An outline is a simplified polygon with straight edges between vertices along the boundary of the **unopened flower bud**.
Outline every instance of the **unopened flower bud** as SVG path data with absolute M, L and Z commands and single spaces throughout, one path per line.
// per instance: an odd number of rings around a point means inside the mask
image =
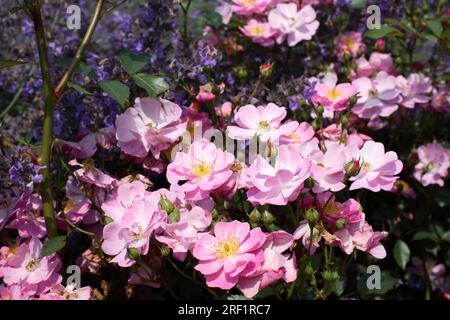
M 266 78 L 270 77 L 273 71 L 273 64 L 269 62 L 260 67 L 260 72 L 262 77 L 265 78 Z
M 327 281 L 331 281 L 329 282 L 335 281 L 339 279 L 339 275 L 336 271 L 330 270 L 325 270 L 322 274 L 324 280 Z
M 355 160 L 357 159 L 350 161 L 349 162 L 345 164 L 344 168 L 347 175 L 351 177 L 354 176 L 358 175 L 361 168 L 359 160 Z
M 347 126 L 349 120 L 347 115 L 343 115 L 341 118 L 341 123 L 343 127 Z
M 308 222 L 311 227 L 312 225 L 311 229 L 316 224 L 319 219 L 320 216 L 318 212 L 315 208 L 311 208 L 307 210 L 305 214 L 305 217 Z
M 251 222 L 259 222 L 261 219 L 261 214 L 258 210 L 258 209 L 255 208 L 250 214 L 249 217 Z
M 352 56 L 351 55 L 349 52 L 345 51 L 342 56 L 344 60 L 351 60 Z
M 279 231 L 281 229 L 278 226 L 273 223 L 271 224 L 266 227 L 269 232 Z
M 268 226 L 269 225 L 273 223 L 275 219 L 274 218 L 272 214 L 270 212 L 266 210 L 265 212 L 264 210 L 262 217 L 264 224 Z
M 167 245 L 163 245 L 160 247 L 160 251 L 161 255 L 165 257 L 170 255 L 170 250 L 168 246 Z
M 339 218 L 336 222 L 335 226 L 337 230 L 340 230 L 346 227 L 346 220 L 341 218 Z
M 180 218 L 180 213 L 178 208 L 175 208 L 169 215 L 169 222 L 172 223 L 178 222 Z
M 305 180 L 304 185 L 305 187 L 309 189 L 312 189 L 314 186 L 314 179 L 311 177 L 309 177 Z
M 314 269 L 311 263 L 307 263 L 309 264 L 305 267 L 305 274 L 309 276 L 313 275 L 314 273 Z
M 169 214 L 175 209 L 175 208 L 172 202 L 164 196 L 161 196 L 159 203 L 160 207 Z
M 138 249 L 132 248 L 128 248 L 127 250 L 127 254 L 130 259 L 134 260 L 138 260 L 140 257 L 140 255 L 138 251 L 136 250 Z
M 324 113 L 324 107 L 320 104 L 319 104 L 316 109 L 316 113 L 320 116 Z
M 358 99 L 356 95 L 354 95 L 350 97 L 349 102 L 349 106 L 352 107 L 356 104 Z

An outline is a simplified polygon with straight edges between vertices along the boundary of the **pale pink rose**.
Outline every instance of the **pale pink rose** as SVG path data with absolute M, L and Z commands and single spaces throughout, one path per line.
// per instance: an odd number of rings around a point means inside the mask
M 385 149 L 382 143 L 371 141 L 367 141 L 356 156 L 359 160 L 361 167 L 357 176 L 350 177 L 349 181 L 353 181 L 350 187 L 350 190 L 354 190 L 364 188 L 378 193 L 381 190 L 390 191 L 398 177 L 397 175 L 401 172 L 403 165 L 401 161 L 398 158 L 396 153 L 392 151 L 385 153 Z
M 78 142 L 72 142 L 61 140 L 56 140 L 56 143 L 60 145 L 64 148 L 68 148 L 70 150 L 69 153 L 72 157 L 79 159 L 83 159 L 92 157 L 96 153 L 98 145 L 99 146 L 105 149 L 110 149 L 114 145 L 116 141 L 115 134 L 115 129 L 112 127 L 106 127 L 90 133 L 85 136 Z
M 80 181 L 82 181 L 92 185 L 94 185 L 100 188 L 109 188 L 116 180 L 95 167 L 95 164 L 93 160 L 88 159 L 80 163 L 74 159 L 69 161 L 69 165 L 75 167 L 82 167 L 74 172 L 76 178 Z
M 247 105 L 240 107 L 233 117 L 237 126 L 228 126 L 227 129 L 228 136 L 233 139 L 240 140 L 247 140 L 252 139 L 256 134 L 261 140 L 266 141 L 272 139 L 277 139 L 279 135 L 278 129 L 280 128 L 281 122 L 286 116 L 287 112 L 284 107 L 280 107 L 273 103 L 270 103 L 266 106 L 260 106 L 256 107 L 253 105 Z
M 174 189 L 186 192 L 186 200 L 201 200 L 207 198 L 209 193 L 217 189 L 227 182 L 233 172 L 230 170 L 234 163 L 234 157 L 233 155 L 218 148 L 211 142 L 205 140 L 201 141 L 195 141 L 191 144 L 188 153 L 178 152 L 173 162 L 168 165 L 167 172 L 167 179 Z M 185 183 L 179 185 L 180 180 Z
M 289 46 L 294 46 L 304 40 L 311 40 L 313 35 L 315 34 L 319 26 L 319 23 L 316 19 L 316 12 L 312 7 L 308 5 L 298 10 L 296 3 L 279 3 L 276 7 L 269 12 L 268 21 L 271 27 L 279 32 L 279 35 L 276 40 L 280 45 L 286 39 Z
M 300 144 L 308 142 L 312 140 L 315 134 L 314 130 L 310 124 L 306 122 L 299 123 L 296 121 L 290 121 L 292 122 L 287 122 L 282 125 L 279 129 L 279 144 Z
M 295 255 L 290 256 L 288 253 L 283 253 L 286 251 L 293 245 L 294 237 L 290 234 L 284 231 L 277 231 L 268 234 L 265 242 L 263 246 L 264 256 L 264 262 L 254 274 L 249 277 L 242 277 L 239 281 L 239 288 L 247 298 L 252 298 L 261 290 L 278 280 L 283 279 L 288 283 L 296 280 L 297 276 L 297 268 L 295 259 Z
M 431 98 L 428 94 L 432 91 L 431 80 L 423 75 L 414 73 L 409 75 L 407 79 L 402 76 L 397 76 L 396 80 L 397 82 L 397 86 L 400 90 L 403 97 L 401 104 L 405 107 L 410 109 L 414 108 L 416 103 L 419 104 L 425 104 L 429 102 Z
M 103 232 L 104 241 L 102 245 L 102 249 L 105 253 L 114 257 L 111 261 L 119 264 L 119 266 L 126 267 L 133 265 L 136 262 L 128 256 L 127 250 L 130 248 L 136 249 L 139 255 L 144 255 L 148 252 L 150 237 L 163 220 L 163 214 L 158 205 L 160 199 L 159 194 L 151 194 L 145 191 L 142 183 L 136 181 L 128 186 L 122 185 L 118 188 L 117 194 L 113 195 L 111 200 L 104 203 L 102 208 L 107 216 L 111 217 L 113 221 L 105 226 Z
M 246 36 L 250 38 L 253 42 L 259 44 L 263 46 L 269 46 L 274 44 L 274 37 L 277 33 L 277 31 L 271 28 L 270 24 L 265 22 L 261 22 L 254 19 L 250 19 L 245 26 L 239 28 L 242 33 Z
M 231 6 L 231 11 L 239 15 L 244 16 L 255 14 L 261 14 L 271 5 L 273 0 L 232 0 L 233 4 Z
M 343 219 L 347 224 L 352 224 L 357 223 L 364 219 L 364 215 L 361 209 L 361 205 L 357 201 L 353 199 L 349 199 L 342 203 L 336 201 L 334 196 L 331 192 L 326 192 L 321 194 L 318 194 L 316 199 L 317 203 L 316 207 L 318 211 L 322 213 L 321 218 L 328 223 L 333 231 L 336 223 L 339 219 Z
M 321 239 L 321 235 L 318 229 L 314 227 L 313 230 L 312 243 L 311 240 L 311 229 L 307 220 L 302 220 L 297 228 L 293 234 L 295 240 L 300 240 L 305 250 L 310 250 L 309 254 L 314 255 L 316 250 L 320 247 L 319 243 Z
M 335 41 L 338 51 L 338 56 L 342 57 L 344 53 L 349 53 L 351 57 L 356 57 L 360 54 L 365 52 L 366 47 L 362 40 L 362 36 L 361 32 L 354 32 L 346 32 L 339 35 L 338 36 Z
M 223 4 L 215 8 L 215 12 L 217 12 L 222 18 L 222 23 L 226 25 L 230 22 L 232 15 L 233 12 L 230 5 L 227 3 L 223 3 Z
M 214 235 L 205 233 L 200 236 L 193 250 L 193 256 L 200 261 L 194 268 L 205 276 L 208 287 L 216 287 L 227 290 L 238 284 L 241 277 L 247 277 L 253 275 L 255 272 L 264 261 L 264 253 L 262 247 L 266 240 L 266 236 L 259 227 L 251 230 L 249 224 L 236 221 L 230 222 L 218 222 L 214 228 Z
M 216 96 L 213 92 L 213 85 L 210 83 L 206 83 L 208 84 L 202 85 L 199 88 L 199 92 L 196 97 L 197 102 L 209 102 L 214 100 Z M 219 92 L 223 94 L 225 87 L 224 83 L 223 83 L 219 85 Z
M 349 98 L 357 94 L 358 86 L 348 83 L 344 83 L 331 86 L 323 83 L 318 82 L 314 88 L 316 92 L 312 99 L 316 104 L 322 104 L 324 108 L 328 109 L 331 111 L 341 111 L 346 109 Z
M 12 284 L 14 285 L 4 286 L 0 286 L 0 300 L 31 300 L 33 293 L 30 293 L 25 290 L 21 285 L 17 284 Z
M 447 176 L 450 165 L 450 154 L 448 150 L 439 143 L 431 143 L 420 146 L 417 150 L 417 154 L 420 162 L 415 167 L 414 176 L 424 187 L 432 184 L 436 184 L 440 186 L 444 186 L 444 182 L 443 178 Z
M 28 198 L 24 204 L 15 210 L 15 215 L 10 222 L 6 227 L 12 229 L 17 229 L 21 238 L 31 238 L 29 237 L 42 238 L 47 234 L 45 224 L 45 220 L 43 214 L 42 203 L 42 199 L 40 195 L 36 194 L 32 194 Z
M 371 77 L 382 70 L 388 74 L 394 74 L 395 71 L 393 67 L 393 62 L 391 54 L 387 53 L 387 54 L 377 52 L 373 52 L 370 57 L 368 62 L 367 58 L 362 57 L 357 60 L 357 74 L 356 72 L 357 77 Z
M 349 225 L 343 229 L 337 231 L 333 234 L 336 238 L 333 242 L 333 244 L 338 246 L 348 255 L 352 253 L 355 249 L 366 252 L 378 259 L 382 259 L 386 257 L 386 252 L 384 246 L 379 242 L 387 236 L 387 232 L 374 232 L 371 226 L 364 220 L 357 223 Z
M 450 114 L 450 88 L 446 87 L 445 87 L 432 96 L 433 97 L 431 105 L 432 109 L 437 112 L 445 112 L 449 114 Z
M 230 117 L 232 113 L 232 103 L 228 101 L 226 103 L 225 101 L 222 105 L 215 108 L 216 114 L 217 115 L 223 117 Z
M 180 217 L 178 221 L 171 223 L 168 222 L 161 224 L 162 234 L 156 235 L 156 239 L 160 242 L 165 243 L 173 251 L 173 255 L 177 260 L 184 261 L 188 251 L 191 251 L 198 240 L 199 232 L 205 231 L 209 226 L 211 224 L 212 218 L 211 214 L 200 207 L 195 207 L 190 210 L 184 209 L 180 209 Z
M 77 181 L 74 177 L 70 176 L 66 183 L 66 195 L 68 199 L 65 206 L 63 211 L 66 218 L 70 220 L 73 223 L 77 223 L 81 221 L 89 215 L 95 215 L 96 211 L 92 209 L 92 204 L 91 200 L 87 197 L 85 192 L 82 188 L 82 184 Z M 91 220 L 97 220 L 95 219 L 88 219 L 93 217 L 88 217 L 85 222 Z
M 55 285 L 61 277 L 58 273 L 62 263 L 56 253 L 49 256 L 41 257 L 42 244 L 38 238 L 31 238 L 19 246 L 14 256 L 8 259 L 7 264 L 3 266 L 3 281 L 8 285 L 19 284 L 22 286 L 27 287 L 26 290 L 31 294 L 38 294 L 44 291 L 46 287 Z
M 397 110 L 402 98 L 399 90 L 396 85 L 396 78 L 381 70 L 373 80 L 366 77 L 356 79 L 351 83 L 358 88 L 358 97 L 357 104 L 352 108 L 352 112 L 359 116 L 360 118 L 369 119 L 377 116 L 388 117 Z
M 174 103 L 164 99 L 147 98 L 136 98 L 134 107 L 129 108 L 116 119 L 116 136 L 118 141 L 118 145 L 124 153 L 140 158 L 145 158 L 150 151 L 157 160 L 161 151 L 167 149 L 179 139 L 186 129 L 186 124 L 180 121 L 182 111 L 180 107 Z
M 39 300 L 90 300 L 92 288 L 88 286 L 82 287 L 78 289 L 76 288 L 75 284 L 70 284 L 65 287 L 59 283 L 51 289 L 49 293 L 40 296 Z
M 325 153 L 319 150 L 312 153 L 308 158 L 311 162 L 311 175 L 314 180 L 313 192 L 318 193 L 329 190 L 336 192 L 345 188 L 344 179 L 344 167 L 346 160 L 345 146 L 335 142 L 328 145 Z
M 244 177 L 245 183 L 250 186 L 247 192 L 248 200 L 253 204 L 257 204 L 262 205 L 266 204 L 285 205 L 290 201 L 295 200 L 299 194 L 303 186 L 303 182 L 310 176 L 311 161 L 302 158 L 294 146 L 288 145 L 283 145 L 278 148 L 278 153 L 276 161 L 273 166 L 264 158 L 259 154 L 254 163 L 245 170 Z

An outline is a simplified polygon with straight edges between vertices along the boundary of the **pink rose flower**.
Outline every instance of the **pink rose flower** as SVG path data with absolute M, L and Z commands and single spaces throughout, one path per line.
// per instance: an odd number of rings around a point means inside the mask
M 52 286 L 60 279 L 60 275 L 57 273 L 61 266 L 61 262 L 56 253 L 49 256 L 41 257 L 42 244 L 38 238 L 32 238 L 20 245 L 14 256 L 8 259 L 7 264 L 3 266 L 3 281 L 9 286 L 15 284 L 19 284 L 22 286 L 26 286 L 30 294 L 40 293 L 45 287 Z
M 341 111 L 346 109 L 348 101 L 353 95 L 356 95 L 358 88 L 356 85 L 348 83 L 344 83 L 331 86 L 324 83 L 316 83 L 315 90 L 316 92 L 313 97 L 313 101 L 317 104 L 319 103 L 323 105 L 323 107 L 332 111 Z
M 270 23 L 261 22 L 254 19 L 250 19 L 244 27 L 240 27 L 241 32 L 246 36 L 250 38 L 253 42 L 259 44 L 263 46 L 271 46 L 274 42 L 274 37 L 277 33 L 277 31 L 271 28 Z
M 116 141 L 115 134 L 115 129 L 112 127 L 107 127 L 90 133 L 85 136 L 78 142 L 72 142 L 61 140 L 56 140 L 56 142 L 64 148 L 68 148 L 70 150 L 69 154 L 73 157 L 79 159 L 84 159 L 92 157 L 96 153 L 98 145 L 99 146 L 105 149 L 109 149 L 113 146 Z
M 70 166 L 81 167 L 74 172 L 75 175 L 78 180 L 104 189 L 110 187 L 116 180 L 95 167 L 94 160 L 88 159 L 80 163 L 74 159 L 68 162 Z
M 128 249 L 132 248 L 137 250 L 138 254 L 144 255 L 148 252 L 150 236 L 163 220 L 163 214 L 158 208 L 159 194 L 150 194 L 145 191 L 144 186 L 141 182 L 136 181 L 128 185 L 123 185 L 119 186 L 117 193 L 113 195 L 111 200 L 106 202 L 102 207 L 106 215 L 112 218 L 113 222 L 109 223 L 104 227 L 103 234 L 104 241 L 102 245 L 102 249 L 107 255 L 115 256 L 111 261 L 119 264 L 119 266 L 126 267 L 133 265 L 136 262 L 128 256 Z
M 244 177 L 245 183 L 250 187 L 247 192 L 248 200 L 253 204 L 257 204 L 262 205 L 266 204 L 285 205 L 290 201 L 295 200 L 299 194 L 303 186 L 303 182 L 309 177 L 311 164 L 309 160 L 300 158 L 300 155 L 292 145 L 283 145 L 278 148 L 278 155 L 274 167 L 264 158 L 258 155 L 254 163 L 245 170 Z
M 247 298 L 252 298 L 260 291 L 276 281 L 282 279 L 288 283 L 296 280 L 297 276 L 297 268 L 294 254 L 290 257 L 290 255 L 284 252 L 292 246 L 295 238 L 290 234 L 284 231 L 277 231 L 268 234 L 262 249 L 264 253 L 264 262 L 254 274 L 249 277 L 241 277 L 239 281 L 239 288 Z
M 304 40 L 311 40 L 313 35 L 315 34 L 319 26 L 319 23 L 316 19 L 316 11 L 309 5 L 305 6 L 298 11 L 296 3 L 279 3 L 276 7 L 269 12 L 268 19 L 269 24 L 273 29 L 278 30 L 280 34 L 277 38 L 277 43 L 281 44 L 286 39 L 289 46 L 294 46 Z
M 396 153 L 392 151 L 385 153 L 385 149 L 382 143 L 371 141 L 367 141 L 359 152 L 357 156 L 361 165 L 359 173 L 349 179 L 352 183 L 349 190 L 354 190 L 364 188 L 378 193 L 381 190 L 390 191 L 398 178 L 397 176 L 401 171 L 403 167 L 402 163 L 398 158 Z
M 439 143 L 431 143 L 420 146 L 417 150 L 417 154 L 420 162 L 415 167 L 414 176 L 423 186 L 427 186 L 431 184 L 436 184 L 440 186 L 444 186 L 444 182 L 443 178 L 447 176 L 450 165 L 450 154 L 448 150 Z
M 299 123 L 296 121 L 290 121 L 292 122 L 287 122 L 279 128 L 279 144 L 301 144 L 312 140 L 315 134 L 314 130 L 310 124 L 306 122 Z
M 400 91 L 396 85 L 396 78 L 387 74 L 386 72 L 382 71 L 377 74 L 377 76 L 372 80 L 366 77 L 358 78 L 351 83 L 358 88 L 358 95 L 359 97 L 355 106 L 351 111 L 360 117 L 360 118 L 369 119 L 377 116 L 388 117 L 397 110 L 401 99 Z
M 173 162 L 168 165 L 167 172 L 167 178 L 172 187 L 185 192 L 187 200 L 201 200 L 207 198 L 210 192 L 215 190 L 222 186 L 232 175 L 231 168 L 234 162 L 234 156 L 217 148 L 213 143 L 204 140 L 202 141 L 194 141 L 190 147 L 188 153 L 178 152 Z M 179 181 L 187 181 L 180 186 Z
M 310 250 L 310 255 L 314 255 L 316 250 L 320 247 L 319 243 L 321 239 L 321 235 L 318 229 L 314 227 L 313 230 L 312 243 L 311 240 L 311 229 L 309 225 L 308 221 L 304 220 L 300 221 L 299 225 L 293 234 L 295 240 L 301 240 L 303 247 L 307 250 L 311 249 Z
M 362 220 L 361 222 L 349 225 L 345 228 L 337 231 L 333 234 L 336 238 L 332 244 L 339 246 L 346 254 L 351 254 L 355 249 L 366 252 L 378 259 L 382 259 L 387 256 L 384 246 L 379 242 L 387 236 L 387 232 L 374 232 L 371 226 L 366 221 Z
M 244 16 L 255 14 L 262 14 L 271 4 L 273 0 L 232 0 L 233 4 L 231 6 L 231 11 L 239 15 Z
M 202 273 L 206 277 L 206 282 L 209 287 L 217 287 L 223 289 L 229 289 L 238 284 L 241 277 L 247 277 L 253 275 L 255 272 L 264 261 L 264 254 L 262 247 L 266 240 L 266 236 L 259 227 L 251 230 L 249 223 L 242 223 L 238 221 L 230 222 L 218 222 L 214 228 L 214 235 L 208 234 L 202 234 L 196 244 L 193 250 L 193 256 L 199 260 L 199 264 L 195 266 L 195 269 Z
M 15 211 L 15 216 L 12 220 L 6 227 L 12 229 L 17 229 L 21 238 L 27 238 L 31 237 L 40 238 L 44 237 L 46 234 L 45 220 L 43 215 L 42 202 L 41 196 L 37 194 L 32 194 L 28 198 L 24 204 Z
M 437 94 L 433 95 L 433 97 L 431 105 L 432 109 L 437 112 L 445 112 L 449 114 L 450 114 L 450 88 L 446 87 L 438 91 Z
M 198 236 L 199 232 L 205 231 L 209 226 L 211 224 L 212 218 L 211 214 L 200 207 L 195 207 L 190 210 L 184 209 L 180 209 L 180 217 L 178 221 L 171 223 L 163 223 L 161 227 L 163 233 L 155 236 L 159 242 L 165 243 L 173 251 L 173 255 L 177 260 L 184 261 L 186 257 L 187 252 L 192 250 L 195 244 L 198 240 Z
M 60 284 L 58 284 L 52 288 L 49 293 L 40 296 L 38 300 L 90 300 L 92 288 L 87 286 L 77 289 L 74 284 L 70 284 L 65 287 Z
M 345 52 L 349 53 L 353 57 L 357 57 L 359 53 L 364 53 L 366 48 L 362 40 L 362 36 L 361 32 L 346 32 L 339 35 L 335 40 L 338 51 L 338 56 L 342 57 Z
M 414 108 L 416 103 L 420 104 L 424 104 L 430 101 L 431 98 L 426 94 L 431 93 L 432 89 L 431 80 L 421 74 L 414 74 L 409 75 L 407 79 L 402 76 L 397 76 L 396 80 L 397 82 L 397 86 L 400 90 L 403 97 L 402 103 L 401 104 L 405 107 L 410 109 Z
M 174 103 L 164 99 L 156 99 L 147 97 L 145 98 L 137 98 L 133 107 L 129 108 L 117 118 L 116 123 L 117 130 L 116 135 L 118 141 L 118 145 L 124 153 L 140 158 L 145 158 L 150 150 L 154 157 L 158 159 L 161 151 L 170 147 L 186 130 L 186 124 L 180 121 L 182 111 L 180 107 Z
M 240 140 L 247 140 L 252 139 L 256 134 L 261 140 L 266 141 L 272 139 L 277 139 L 279 135 L 278 130 L 281 126 L 281 122 L 285 117 L 287 113 L 285 107 L 280 107 L 273 103 L 270 103 L 266 106 L 260 106 L 256 107 L 253 105 L 246 105 L 239 108 L 234 117 L 235 123 L 239 126 L 228 126 L 227 129 L 228 136 L 233 139 Z

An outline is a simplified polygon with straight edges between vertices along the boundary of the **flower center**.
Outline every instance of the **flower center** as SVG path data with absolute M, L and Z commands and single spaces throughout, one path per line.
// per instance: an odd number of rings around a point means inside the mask
M 259 130 L 262 131 L 268 131 L 270 129 L 270 125 L 267 121 L 263 120 L 265 121 L 260 121 L 259 124 Z
M 136 241 L 140 240 L 143 236 L 144 230 L 143 226 L 140 224 L 136 223 L 134 223 L 130 230 L 131 234 L 131 238 L 135 241 Z
M 339 215 L 341 211 L 339 205 L 335 202 L 331 202 L 331 200 L 328 204 L 327 203 L 323 209 L 325 214 L 327 214 L 333 216 L 337 216 Z
M 362 170 L 363 169 L 367 171 L 368 171 L 372 168 L 371 167 L 370 163 L 366 162 L 363 162 L 362 166 Z
M 230 236 L 225 239 L 214 246 L 213 250 L 216 255 L 219 259 L 224 259 L 235 254 L 238 250 L 240 248 L 240 244 L 237 238 L 235 237 Z
M 203 177 L 208 175 L 211 173 L 213 166 L 204 162 L 200 162 L 202 163 L 197 164 L 192 167 L 192 173 L 197 176 L 199 177 Z
M 348 38 L 343 41 L 343 42 L 345 46 L 349 48 L 353 48 L 355 44 L 355 42 L 352 38 Z
M 29 272 L 35 271 L 38 267 L 38 262 L 35 260 L 31 260 L 27 263 L 26 267 L 27 271 L 31 271 Z
M 255 4 L 255 0 L 244 0 L 243 3 L 245 6 L 250 6 Z
M 330 90 L 329 90 L 326 95 L 327 97 L 328 98 L 333 101 L 336 100 L 343 95 L 343 93 L 342 91 L 335 88 Z
M 264 28 L 260 26 L 256 26 L 254 27 L 250 30 L 253 35 L 258 36 L 263 35 L 265 30 L 264 29 Z
M 373 98 L 377 96 L 377 95 L 376 91 L 372 89 L 373 90 L 369 90 L 368 95 L 370 98 Z

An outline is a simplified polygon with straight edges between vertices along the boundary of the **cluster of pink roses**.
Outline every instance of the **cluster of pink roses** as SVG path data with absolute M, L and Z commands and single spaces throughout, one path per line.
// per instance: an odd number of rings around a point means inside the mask
M 319 27 L 319 23 L 316 19 L 316 13 L 312 6 L 308 4 L 299 5 L 297 1 L 261 0 L 233 0 L 232 3 L 226 3 L 221 6 L 217 10 L 222 16 L 224 23 L 228 23 L 233 14 L 246 20 L 246 24 L 240 28 L 241 32 L 255 43 L 265 46 L 269 46 L 275 43 L 280 44 L 285 42 L 292 47 L 305 40 L 311 40 Z

